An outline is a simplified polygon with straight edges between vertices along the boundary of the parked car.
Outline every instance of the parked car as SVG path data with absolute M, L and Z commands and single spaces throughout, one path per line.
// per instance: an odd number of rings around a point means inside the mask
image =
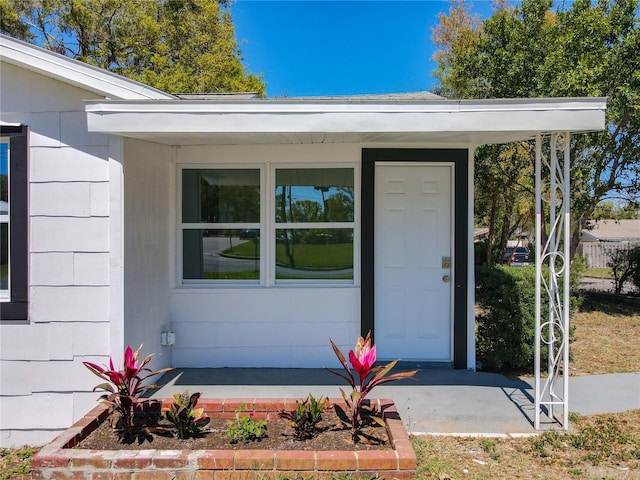
M 250 239 L 255 239 L 257 236 L 257 230 L 255 229 L 241 229 L 239 234 L 239 238 L 243 240 Z
M 505 263 L 516 266 L 520 266 L 531 265 L 532 263 L 531 255 L 529 251 L 526 247 L 522 246 L 514 247 L 509 245 L 505 252 L 504 259 Z

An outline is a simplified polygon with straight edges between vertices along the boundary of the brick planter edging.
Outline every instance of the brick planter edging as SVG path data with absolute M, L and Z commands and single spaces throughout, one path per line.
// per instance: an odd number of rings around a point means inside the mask
M 327 478 L 338 472 L 354 474 L 358 477 L 408 480 L 416 476 L 416 456 L 394 402 L 388 399 L 371 399 L 383 413 L 391 446 L 391 450 L 345 450 L 333 451 L 271 450 L 258 449 L 252 450 L 126 450 L 110 451 L 75 449 L 79 442 L 109 417 L 108 407 L 102 405 L 98 406 L 43 448 L 32 460 L 32 478 L 44 480 L 65 479 L 83 480 L 124 479 L 143 480 L 244 480 L 252 478 L 275 479 L 288 476 L 298 478 Z M 270 399 L 228 398 L 224 399 L 200 399 L 197 406 L 205 408 L 206 415 L 213 418 L 232 418 L 243 403 L 248 411 L 254 411 L 257 417 L 269 419 L 281 411 L 294 409 L 296 399 Z M 166 407 L 172 403 L 172 399 L 144 401 L 149 408 Z M 343 399 L 330 399 L 331 403 L 344 406 Z

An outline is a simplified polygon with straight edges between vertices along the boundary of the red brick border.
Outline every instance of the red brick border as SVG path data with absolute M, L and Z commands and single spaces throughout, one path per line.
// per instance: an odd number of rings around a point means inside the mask
M 98 406 L 46 446 L 32 460 L 32 479 L 48 480 L 63 478 L 71 478 L 79 480 L 96 480 L 119 478 L 170 480 L 227 480 L 257 478 L 271 478 L 276 479 L 280 476 L 294 476 L 300 478 L 326 478 L 332 472 L 349 472 L 361 477 L 370 478 L 375 475 L 381 478 L 408 480 L 416 476 L 416 456 L 392 399 L 373 400 L 383 412 L 392 450 L 354 451 L 238 450 L 170 450 L 104 451 L 73 449 L 78 443 L 108 417 L 107 406 Z M 230 398 L 226 399 L 200 399 L 199 404 L 210 417 L 227 417 L 232 414 L 243 404 L 264 418 L 296 405 L 294 399 L 272 399 Z M 149 400 L 148 406 L 157 408 L 161 405 L 169 405 L 172 399 Z M 330 399 L 334 403 L 345 405 L 341 399 Z

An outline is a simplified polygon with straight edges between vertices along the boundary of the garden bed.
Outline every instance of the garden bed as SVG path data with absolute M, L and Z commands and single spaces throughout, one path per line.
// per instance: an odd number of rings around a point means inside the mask
M 374 437 L 386 441 L 386 445 L 374 440 L 371 445 L 362 443 L 354 444 L 348 437 L 327 436 L 323 446 L 322 434 L 340 431 L 331 427 L 331 420 L 318 438 L 318 444 L 294 441 L 284 435 L 281 428 L 267 429 L 267 434 L 284 443 L 276 445 L 266 441 L 247 444 L 230 444 L 227 438 L 225 449 L 219 443 L 213 448 L 205 448 L 199 439 L 177 441 L 181 447 L 154 448 L 165 440 L 160 436 L 149 442 L 134 442 L 116 450 L 83 448 L 83 441 L 109 419 L 109 412 L 105 406 L 98 406 L 39 452 L 32 460 L 33 479 L 69 478 L 93 480 L 105 478 L 115 478 L 117 474 L 124 474 L 126 478 L 183 479 L 188 480 L 204 478 L 213 479 L 321 476 L 330 472 L 342 472 L 368 478 L 373 477 L 408 479 L 416 476 L 416 457 L 395 405 L 392 400 L 370 400 L 382 412 L 386 428 Z M 296 399 L 201 399 L 197 405 L 204 408 L 215 430 L 234 417 L 242 404 L 257 417 L 272 422 L 280 411 L 295 409 Z M 147 410 L 158 410 L 171 404 L 171 399 L 163 401 L 153 400 L 145 402 Z M 336 404 L 344 407 L 342 400 L 335 400 Z

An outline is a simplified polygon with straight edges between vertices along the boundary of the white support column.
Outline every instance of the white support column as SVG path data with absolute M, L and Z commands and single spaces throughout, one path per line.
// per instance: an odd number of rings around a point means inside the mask
M 541 175 L 542 153 L 542 134 L 537 134 L 536 139 L 535 162 L 535 210 L 536 214 L 535 223 L 535 241 L 536 289 L 535 305 L 534 364 L 535 384 L 534 382 L 535 405 L 534 428 L 539 430 L 541 409 L 539 396 L 540 388 L 540 351 L 541 339 L 540 335 L 541 317 L 541 294 L 542 290 L 541 286 L 542 274 L 541 262 L 542 242 L 542 226 L 544 221 L 541 196 L 542 186 Z
M 536 136 L 535 180 L 536 184 L 536 295 L 535 350 L 535 412 L 534 427 L 540 429 L 541 414 L 545 414 L 550 422 L 559 422 L 564 428 L 568 429 L 569 319 L 570 291 L 569 261 L 570 237 L 570 132 L 552 134 L 548 145 L 549 159 L 543 156 L 543 135 Z M 547 218 L 549 229 L 546 241 L 543 237 Z M 543 184 L 543 178 L 548 176 L 548 183 Z M 559 417 L 555 407 L 561 407 Z M 542 368 L 546 369 L 543 382 Z

